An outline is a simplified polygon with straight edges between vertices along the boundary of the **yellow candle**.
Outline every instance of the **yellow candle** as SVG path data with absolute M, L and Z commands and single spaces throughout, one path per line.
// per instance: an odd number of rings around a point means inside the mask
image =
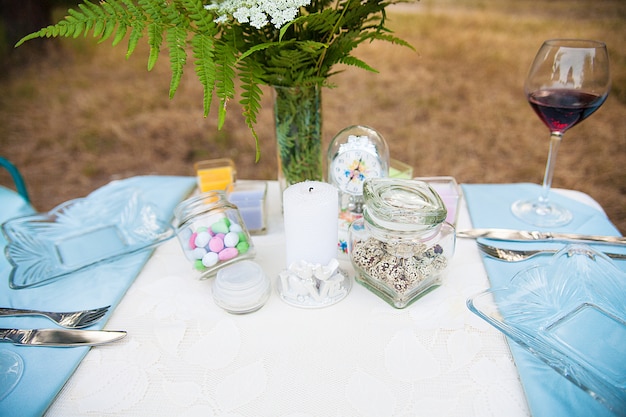
M 229 159 L 215 159 L 217 160 L 201 161 L 195 165 L 197 175 L 198 185 L 201 192 L 204 192 L 214 190 L 226 190 L 235 180 L 235 172 L 234 163 Z
M 197 172 L 199 188 L 203 192 L 214 190 L 224 190 L 232 183 L 233 173 L 232 167 L 229 166 L 225 167 L 198 170 Z

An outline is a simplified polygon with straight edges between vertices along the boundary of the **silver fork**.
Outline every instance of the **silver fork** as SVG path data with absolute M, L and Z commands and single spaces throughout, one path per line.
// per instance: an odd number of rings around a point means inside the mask
M 50 312 L 26 309 L 0 308 L 0 316 L 29 316 L 36 315 L 46 317 L 63 327 L 70 328 L 81 328 L 91 326 L 101 319 L 107 312 L 110 306 L 103 307 L 94 309 L 71 312 Z
M 522 250 L 504 249 L 485 244 L 481 242 L 477 242 L 479 250 L 489 257 L 508 262 L 519 262 L 536 256 L 545 255 L 551 255 L 559 251 L 552 249 L 534 250 Z M 620 260 L 626 260 L 626 254 L 620 254 L 603 252 L 610 258 Z

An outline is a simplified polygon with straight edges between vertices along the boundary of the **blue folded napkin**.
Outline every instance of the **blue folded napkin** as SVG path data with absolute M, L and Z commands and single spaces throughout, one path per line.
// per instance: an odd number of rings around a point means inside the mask
M 515 361 L 531 412 L 534 417 L 575 416 L 609 417 L 613 415 L 610 411 L 582 390 L 516 343 L 508 341 Z M 502 228 L 522 230 L 548 230 L 528 225 L 514 217 L 510 208 L 514 201 L 539 196 L 540 186 L 533 184 L 462 184 L 474 228 Z M 551 231 L 620 236 L 619 232 L 604 213 L 586 204 L 575 201 L 552 192 L 549 198 L 567 207 L 574 213 L 574 220 L 564 227 L 550 229 Z M 529 266 L 528 262 L 508 263 L 483 257 L 484 262 L 492 288 L 505 286 L 515 274 Z M 622 262 L 617 265 L 626 272 L 626 263 Z M 533 245 L 533 243 L 524 243 L 524 245 Z M 510 241 L 507 246 L 512 246 Z
M 8 218 L 31 214 L 35 211 L 30 204 L 18 193 L 10 189 L 0 186 L 0 207 L 2 207 L 0 211 L 0 224 Z
M 111 311 L 118 305 L 121 299 L 153 252 L 148 250 L 82 272 L 78 272 L 41 287 L 13 290 L 8 287 L 8 278 L 11 268 L 4 256 L 0 256 L 0 306 L 21 307 L 55 311 L 71 311 L 111 305 Z M 89 350 L 90 347 L 66 348 L 15 346 L 2 342 L 0 348 L 12 350 L 24 359 L 24 373 L 19 384 L 0 404 L 0 416 L 38 416 L 43 414 Z M 159 218 L 168 221 L 172 219 L 174 207 L 188 195 L 197 184 L 194 177 L 154 176 L 140 176 L 110 183 L 99 189 L 130 187 L 141 191 L 142 201 L 153 206 Z M 0 328 L 56 328 L 55 324 L 44 318 L 30 317 L 0 317 Z M 14 216 L 2 207 L 0 223 Z M 89 329 L 103 329 L 108 316 Z M 5 240 L 0 238 L 0 251 L 4 252 Z M 21 212 L 16 215 L 28 214 Z

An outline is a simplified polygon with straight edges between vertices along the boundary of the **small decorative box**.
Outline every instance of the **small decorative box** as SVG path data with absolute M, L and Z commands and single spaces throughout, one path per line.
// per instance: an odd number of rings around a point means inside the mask
M 266 233 L 267 211 L 266 202 L 267 186 L 267 182 L 261 181 L 237 181 L 231 188 L 228 194 L 228 200 L 233 204 L 237 206 L 240 214 L 250 234 L 256 235 Z

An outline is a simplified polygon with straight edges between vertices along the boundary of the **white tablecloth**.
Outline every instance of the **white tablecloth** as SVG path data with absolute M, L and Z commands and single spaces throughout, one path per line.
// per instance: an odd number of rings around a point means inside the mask
M 270 204 L 267 235 L 252 237 L 258 254 L 255 259 L 273 281 L 274 290 L 266 305 L 255 313 L 239 316 L 226 313 L 212 301 L 211 280 L 198 280 L 175 238 L 157 249 L 108 322 L 106 328 L 128 330 L 128 336 L 120 342 L 92 348 L 47 412 L 47 416 L 253 416 L 464 416 L 528 416 L 529 411 L 507 343 L 503 335 L 471 313 L 466 306 L 466 299 L 490 286 L 474 241 L 458 239 L 454 259 L 443 285 L 404 310 L 396 310 L 355 282 L 349 295 L 339 303 L 323 309 L 301 309 L 282 302 L 275 290 L 279 272 L 285 267 L 284 235 L 277 182 L 270 182 L 268 197 Z M 459 216 L 459 229 L 471 226 L 467 209 L 463 206 Z

